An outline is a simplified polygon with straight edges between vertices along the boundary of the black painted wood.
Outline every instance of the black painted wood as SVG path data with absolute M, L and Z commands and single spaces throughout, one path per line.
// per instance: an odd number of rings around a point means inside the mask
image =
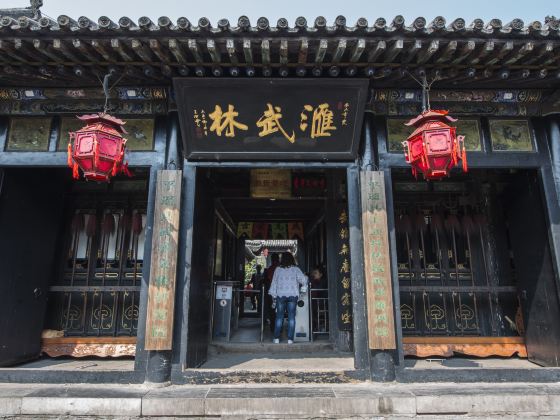
M 360 198 L 359 171 L 358 167 L 352 166 L 347 169 L 348 209 L 350 237 L 351 268 L 352 278 L 353 329 L 355 364 L 355 369 L 370 369 L 370 362 L 368 344 L 366 308 L 365 281 L 364 270 L 361 203 Z
M 525 171 L 515 176 L 515 187 L 509 193 L 509 200 L 507 208 L 507 217 L 509 221 L 511 242 L 525 326 L 525 339 L 529 360 L 544 366 L 556 367 L 560 366 L 560 304 L 558 297 L 556 276 L 554 270 L 543 203 L 539 185 L 541 182 L 534 171 Z
M 179 235 L 178 268 L 176 290 L 175 319 L 174 344 L 172 359 L 172 375 L 182 371 L 187 365 L 187 349 L 189 326 L 190 294 L 192 258 L 193 230 L 196 187 L 196 176 L 197 168 L 191 165 L 185 163 L 183 169 L 183 186 L 181 208 L 181 217 Z
M 155 198 L 157 179 L 157 171 L 160 167 L 153 166 L 150 171 L 146 219 L 144 257 L 140 296 L 136 351 L 135 362 L 135 370 L 145 372 L 148 360 L 148 351 L 144 350 L 144 346 L 146 322 L 149 281 L 150 273 L 153 229 L 154 223 Z
M 60 171 L 44 169 L 25 170 L 21 169 L 4 170 L 0 195 L 0 343 L 0 367 L 9 365 L 38 357 L 41 349 L 41 335 L 46 307 L 48 289 L 54 270 L 57 238 L 63 218 L 63 194 L 67 185 Z
M 209 341 L 210 305 L 214 239 L 212 235 L 214 218 L 213 196 L 209 180 L 204 175 L 203 171 L 197 171 L 196 178 L 196 183 L 194 215 L 194 221 L 192 239 L 194 246 L 189 249 L 192 254 L 189 291 L 188 295 L 189 301 L 188 315 L 186 366 L 191 367 L 198 367 L 206 361 Z
M 397 346 L 396 351 L 390 352 L 396 364 L 401 365 L 404 363 L 404 355 L 402 341 L 403 336 L 402 331 L 400 311 L 400 295 L 398 273 L 396 239 L 395 222 L 394 199 L 392 185 L 392 176 L 390 168 L 384 169 L 385 181 L 385 187 L 387 207 L 387 217 L 389 236 L 389 249 L 391 257 L 391 274 L 392 278 L 393 306 L 394 325 L 396 330 L 395 335 Z

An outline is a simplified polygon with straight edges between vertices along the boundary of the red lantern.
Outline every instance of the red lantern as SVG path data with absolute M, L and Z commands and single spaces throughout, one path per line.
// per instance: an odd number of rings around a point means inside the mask
M 87 124 L 75 132 L 69 132 L 70 138 L 68 145 L 68 164 L 73 170 L 73 178 L 79 179 L 79 167 L 87 180 L 102 181 L 109 182 L 110 178 L 121 172 L 131 177 L 132 175 L 128 168 L 128 163 L 124 162 L 124 157 L 126 141 L 121 135 L 127 134 L 123 126 L 126 122 L 104 113 L 94 114 L 76 117 Z
M 447 122 L 456 122 L 457 120 L 448 115 L 448 110 L 427 110 L 404 125 L 416 127 L 415 131 L 403 143 L 405 159 L 412 167 L 412 173 L 416 178 L 418 171 L 422 172 L 424 179 L 429 180 L 439 179 L 449 175 L 450 170 L 461 160 L 463 172 L 467 172 L 467 166 L 466 151 L 464 143 L 464 136 L 457 136 L 455 127 L 448 126 Z

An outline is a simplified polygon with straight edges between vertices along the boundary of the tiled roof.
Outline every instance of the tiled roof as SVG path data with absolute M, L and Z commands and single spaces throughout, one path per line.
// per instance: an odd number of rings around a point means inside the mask
M 311 23 L 301 16 L 292 26 L 285 18 L 273 23 L 263 17 L 252 23 L 243 15 L 234 25 L 224 18 L 213 24 L 205 17 L 194 23 L 183 17 L 173 21 L 167 17 L 160 17 L 156 22 L 144 16 L 135 22 L 125 16 L 115 22 L 105 16 L 95 20 L 84 17 L 75 20 L 63 15 L 54 20 L 45 16 L 35 19 L 25 16 L 3 15 L 0 20 L 0 83 L 11 84 L 31 83 L 96 84 L 100 76 L 110 71 L 122 76 L 124 82 L 161 84 L 176 76 L 294 76 L 365 77 L 375 79 L 380 86 L 398 86 L 401 80 L 410 81 L 409 73 L 437 75 L 450 86 L 456 83 L 463 85 L 529 85 L 533 87 L 549 87 L 557 85 L 560 78 L 560 20 L 548 16 L 544 21 L 525 23 L 520 18 L 504 24 L 498 18 L 485 22 L 478 19 L 469 24 L 461 18 L 448 22 L 441 16 L 429 22 L 421 17 L 409 22 L 399 15 L 389 22 L 382 18 L 371 21 L 361 17 L 353 26 L 341 15 L 333 23 L 320 16 Z

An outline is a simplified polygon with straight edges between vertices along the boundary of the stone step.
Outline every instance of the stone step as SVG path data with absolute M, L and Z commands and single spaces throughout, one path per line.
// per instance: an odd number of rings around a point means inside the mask
M 333 344 L 329 342 L 315 342 L 295 343 L 291 344 L 283 343 L 275 344 L 271 342 L 255 343 L 245 343 L 225 342 L 223 343 L 213 343 L 209 345 L 209 352 L 214 354 L 221 353 L 265 353 L 269 354 L 292 353 L 310 353 L 333 352 Z
M 560 419 L 560 384 L 432 384 L 428 387 L 424 384 L 369 384 L 352 385 L 234 386 L 172 386 L 164 388 L 149 388 L 145 385 L 75 385 L 71 386 L 26 384 L 0 384 L 0 417 L 29 419 L 54 418 L 74 418 L 82 415 L 84 419 L 125 418 L 129 420 L 143 418 L 222 418 L 226 419 L 283 418 L 305 419 L 318 418 L 368 418 L 391 419 L 420 418 L 425 420 L 501 418 L 512 419 Z

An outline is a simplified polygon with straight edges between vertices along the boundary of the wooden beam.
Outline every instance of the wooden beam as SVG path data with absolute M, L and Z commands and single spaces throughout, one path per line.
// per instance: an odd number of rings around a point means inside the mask
M 459 55 L 456 59 L 452 61 L 452 64 L 459 64 L 472 54 L 471 53 L 475 50 L 476 45 L 475 41 L 467 41 L 464 46 L 460 49 Z
M 86 44 L 86 42 L 79 39 L 73 39 L 72 42 L 73 47 L 76 49 L 85 57 L 90 61 L 94 63 L 99 61 L 99 59 L 90 52 L 89 45 Z
M 415 40 L 411 46 L 406 49 L 406 53 L 404 54 L 403 55 L 401 59 L 401 63 L 406 64 L 411 62 L 415 57 L 418 52 L 422 49 L 422 45 L 423 45 L 421 40 Z
M 527 42 L 520 48 L 519 48 L 517 52 L 513 52 L 511 56 L 507 58 L 504 62 L 505 65 L 510 65 L 515 63 L 528 54 L 533 51 L 534 47 L 534 42 Z
M 111 42 L 111 47 L 116 51 L 123 60 L 129 62 L 134 61 L 133 59 L 128 53 L 125 49 L 125 46 L 121 42 L 119 39 L 115 38 L 110 40 L 110 44 Z
M 189 39 L 188 42 L 188 47 L 196 62 L 197 63 L 201 63 L 203 62 L 201 53 L 196 40 L 194 39 Z
M 158 39 L 150 39 L 149 42 L 149 48 L 157 57 L 162 63 L 168 63 L 171 61 L 170 57 L 166 51 L 165 52 L 163 48 Z
M 245 60 L 246 63 L 252 65 L 253 63 L 253 59 L 251 41 L 250 39 L 243 39 L 243 48 Z
M 315 58 L 315 64 L 321 64 L 323 61 L 328 47 L 328 43 L 327 39 L 320 39 L 319 46 L 318 46 Z
M 434 62 L 438 64 L 446 62 L 448 62 L 450 58 L 454 55 L 457 49 L 458 43 L 456 40 L 453 40 L 449 42 L 448 43 L 443 50 L 438 53 L 434 59 Z
M 178 63 L 182 64 L 187 63 L 187 60 L 184 54 L 181 46 L 177 39 L 171 38 L 170 38 L 168 42 L 168 45 L 171 52 L 175 58 Z
M 513 41 L 506 41 L 503 45 L 499 52 L 496 54 L 491 56 L 484 64 L 487 65 L 494 65 L 498 63 L 504 57 L 508 54 L 511 53 L 514 47 Z
M 207 49 L 209 54 L 210 54 L 211 58 L 214 63 L 219 64 L 221 63 L 221 54 L 218 47 L 213 39 L 207 39 L 206 44 Z
M 63 40 L 59 39 L 54 39 L 53 42 L 53 49 L 61 54 L 69 60 L 73 62 L 78 63 L 82 61 L 82 60 L 72 53 Z
M 554 49 L 554 44 L 551 40 L 543 46 L 535 53 L 534 53 L 532 57 L 525 60 L 523 62 L 524 65 L 530 65 L 538 61 L 542 60 L 543 62 L 547 60 L 543 59 L 553 53 Z M 558 57 L 553 57 L 555 61 Z
M 233 39 L 227 39 L 226 42 L 226 48 L 231 64 L 236 65 L 238 65 L 238 60 L 236 51 L 235 47 L 235 43 Z
M 42 54 L 48 57 L 54 61 L 60 63 L 64 61 L 61 57 L 51 52 L 47 43 L 38 39 L 34 39 L 33 41 L 33 45 L 36 50 Z
M 269 65 L 270 63 L 270 41 L 267 39 L 263 39 L 261 42 L 261 61 L 263 65 Z
M 149 49 L 139 40 L 135 39 L 131 39 L 131 45 L 132 49 L 136 54 L 139 57 L 144 61 L 147 62 L 151 62 L 153 61 L 152 56 Z
M 36 53 L 34 49 L 26 42 L 22 39 L 17 38 L 13 40 L 15 52 L 21 52 L 25 56 L 30 58 L 31 60 L 39 62 L 43 62 L 44 58 L 40 54 Z
M 109 53 L 102 43 L 102 41 L 100 40 L 91 40 L 91 45 L 94 50 L 103 57 L 104 60 L 110 62 L 115 62 L 116 60 L 113 55 L 113 54 Z
M 420 64 L 424 64 L 428 62 L 433 55 L 438 51 L 439 47 L 439 41 L 437 40 L 432 40 L 426 49 L 420 52 L 418 58 L 417 62 Z
M 283 38 L 280 42 L 279 55 L 279 61 L 281 65 L 287 65 L 288 63 L 288 40 Z
M 367 59 L 368 63 L 374 63 L 376 59 L 386 51 L 386 41 L 382 40 L 381 40 L 376 43 L 376 44 L 374 48 L 373 48 L 369 51 Z
M 384 58 L 384 62 L 389 63 L 393 61 L 403 50 L 404 46 L 404 40 L 400 39 L 396 40 L 395 40 L 391 46 L 387 51 Z
M 494 51 L 495 45 L 496 44 L 492 41 L 489 41 L 485 42 L 482 48 L 479 52 L 477 56 L 470 61 L 470 64 L 474 65 L 479 63 Z
M 0 40 L 0 56 L 3 62 L 12 63 L 13 60 L 20 62 L 27 63 L 29 60 L 17 52 L 15 52 L 9 41 L 5 40 Z M 6 59 L 8 57 L 11 59 Z
M 307 38 L 303 38 L 300 44 L 300 48 L 298 54 L 298 63 L 301 64 L 306 64 L 307 62 L 308 48 L 308 42 Z
M 366 42 L 365 39 L 361 38 L 359 39 L 358 39 L 352 51 L 350 59 L 350 62 L 354 62 L 352 63 L 358 62 L 366 46 Z
M 335 51 L 332 58 L 332 62 L 335 63 L 339 63 L 346 49 L 347 45 L 347 41 L 344 38 L 339 40 Z

